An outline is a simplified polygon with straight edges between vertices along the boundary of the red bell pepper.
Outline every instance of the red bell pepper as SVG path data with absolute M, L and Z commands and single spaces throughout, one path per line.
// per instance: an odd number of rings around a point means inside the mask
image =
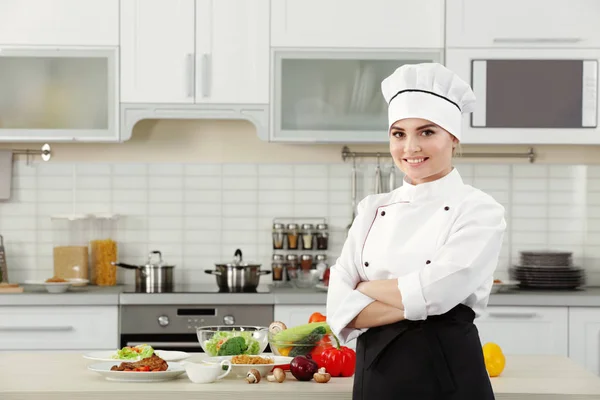
M 355 374 L 356 362 L 356 354 L 354 350 L 345 346 L 340 346 L 339 340 L 332 334 L 337 344 L 334 346 L 330 343 L 322 341 L 315 347 L 311 353 L 312 358 L 317 362 L 320 368 L 324 367 L 329 374 L 333 377 L 349 377 Z
M 317 312 L 314 313 L 310 315 L 308 323 L 321 322 L 326 322 L 326 316 L 321 313 Z

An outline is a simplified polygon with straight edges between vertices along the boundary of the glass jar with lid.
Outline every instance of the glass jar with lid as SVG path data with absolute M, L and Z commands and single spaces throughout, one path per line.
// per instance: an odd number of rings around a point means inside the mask
M 329 235 L 328 230 L 328 225 L 324 223 L 317 225 L 316 238 L 316 245 L 318 250 L 327 250 L 328 248 L 328 239 Z
M 272 257 L 272 278 L 274 286 L 278 286 L 283 282 L 284 270 L 285 261 L 284 260 L 284 255 L 280 254 L 274 254 Z
M 92 282 L 97 285 L 102 286 L 114 286 L 117 282 L 117 268 L 112 263 L 117 261 L 118 253 L 118 248 L 116 240 L 117 232 L 118 215 L 108 214 L 99 214 L 94 216 L 93 223 L 92 238 L 90 243 L 91 257 L 91 268 Z
M 305 250 L 312 250 L 313 248 L 314 226 L 311 224 L 302 224 L 302 248 Z
M 54 277 L 65 279 L 89 279 L 89 253 L 88 248 L 90 237 L 92 216 L 87 214 L 71 214 L 69 215 L 56 215 L 51 217 L 53 244 L 53 268 Z
M 273 224 L 272 235 L 273 249 L 283 249 L 284 247 L 285 235 L 285 229 L 284 224 L 280 223 L 275 223 Z
M 288 249 L 298 249 L 299 231 L 299 229 L 298 224 L 294 223 L 290 223 L 287 227 L 287 237 Z
M 296 279 L 299 267 L 299 264 L 298 255 L 294 254 L 288 254 L 286 257 L 286 273 L 288 281 L 292 281 Z
M 315 267 L 318 272 L 319 270 L 319 279 L 322 280 L 324 274 L 328 267 L 327 260 L 327 255 L 325 254 L 317 254 L 315 258 L 316 267 Z
M 313 256 L 310 254 L 302 254 L 300 260 L 300 266 L 303 271 L 307 271 L 312 269 L 313 263 Z

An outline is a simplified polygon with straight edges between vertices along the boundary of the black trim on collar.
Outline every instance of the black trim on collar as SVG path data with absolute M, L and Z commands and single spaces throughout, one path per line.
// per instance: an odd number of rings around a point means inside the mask
M 393 96 L 388 103 L 389 105 L 393 99 L 397 96 L 402 93 L 409 92 L 418 92 L 430 94 L 436 96 L 449 102 L 458 108 L 458 110 L 462 112 L 462 111 L 458 104 L 447 98 L 443 96 L 436 93 L 424 90 L 414 89 L 406 89 L 400 91 Z

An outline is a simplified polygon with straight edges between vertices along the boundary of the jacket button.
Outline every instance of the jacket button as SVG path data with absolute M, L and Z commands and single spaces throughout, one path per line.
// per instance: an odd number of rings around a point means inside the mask
M 382 211 L 380 215 L 383 216 L 385 216 L 386 212 L 385 214 L 385 211 Z
M 364 262 L 364 266 L 367 267 L 369 266 L 369 263 L 368 262 Z
M 445 205 L 444 210 L 448 211 L 450 209 L 447 205 L 446 207 Z
M 426 264 L 430 264 L 432 262 L 430 260 L 426 260 Z

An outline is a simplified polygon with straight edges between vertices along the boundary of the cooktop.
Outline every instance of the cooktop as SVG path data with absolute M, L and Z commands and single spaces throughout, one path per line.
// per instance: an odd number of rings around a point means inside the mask
M 260 285 L 253 290 L 231 291 L 221 290 L 217 285 L 209 284 L 184 284 L 180 285 L 174 285 L 173 289 L 169 291 L 164 291 L 152 293 L 139 292 L 135 290 L 135 286 L 127 287 L 123 293 L 138 293 L 151 294 L 174 293 L 199 293 L 197 294 L 218 293 L 230 294 L 235 293 L 270 293 L 272 288 L 268 285 Z

